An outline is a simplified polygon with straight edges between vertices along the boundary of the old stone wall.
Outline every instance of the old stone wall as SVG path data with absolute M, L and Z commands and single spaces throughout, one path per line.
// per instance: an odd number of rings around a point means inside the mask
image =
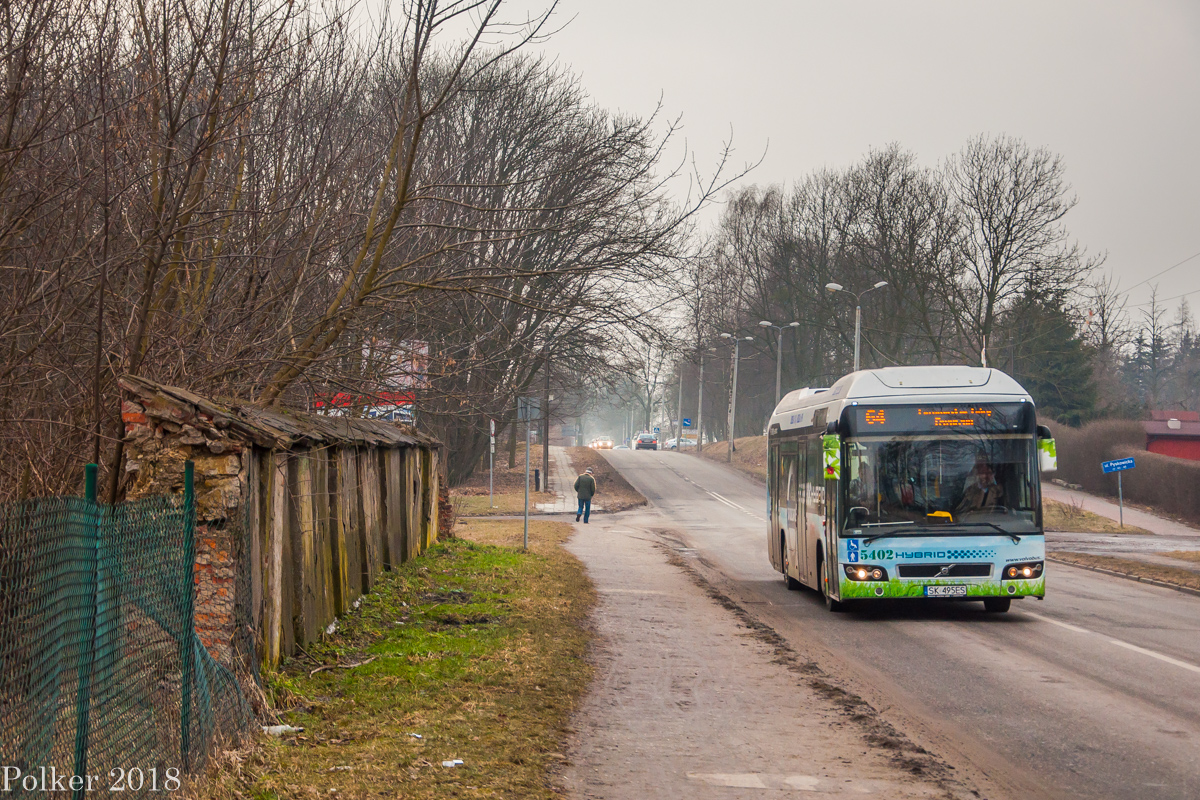
M 228 665 L 248 656 L 234 647 L 240 630 L 250 630 L 258 659 L 269 665 L 318 637 L 340 615 L 351 609 L 356 598 L 370 590 L 379 573 L 423 552 L 454 524 L 440 477 L 440 444 L 384 422 L 331 418 L 220 403 L 143 379 L 123 378 L 120 385 L 132 396 L 122 407 L 126 436 L 128 497 L 182 493 L 185 461 L 193 461 L 197 510 L 195 577 L 195 628 L 215 659 Z

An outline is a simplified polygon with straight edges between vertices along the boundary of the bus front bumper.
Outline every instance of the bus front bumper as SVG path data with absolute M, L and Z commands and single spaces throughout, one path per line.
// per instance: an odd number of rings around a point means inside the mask
M 1045 597 L 1045 578 L 1042 576 L 1032 580 L 995 580 L 975 581 L 950 579 L 938 580 L 893 579 L 880 581 L 854 581 L 842 576 L 839 587 L 840 600 L 859 599 L 914 598 L 947 599 L 980 599 L 996 597 L 1020 598 L 1025 597 Z M 936 587 L 929 591 L 926 587 Z

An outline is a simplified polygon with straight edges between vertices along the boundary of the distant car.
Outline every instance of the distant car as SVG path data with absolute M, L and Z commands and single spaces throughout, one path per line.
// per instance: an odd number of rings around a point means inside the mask
M 616 445 L 611 449 L 618 450 L 630 450 L 629 446 L 622 444 L 620 445 Z
M 613 439 L 611 436 L 603 435 L 594 439 L 589 446 L 594 449 L 613 449 L 614 445 Z
M 667 449 L 674 450 L 678 449 L 678 438 L 671 438 L 665 441 L 665 447 Z
M 642 433 L 636 438 L 634 448 L 636 450 L 658 450 L 658 444 L 656 437 L 653 434 L 647 433 Z

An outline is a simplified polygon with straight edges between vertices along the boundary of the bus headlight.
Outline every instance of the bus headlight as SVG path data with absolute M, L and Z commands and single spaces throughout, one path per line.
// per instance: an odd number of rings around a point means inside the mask
M 1005 566 L 1002 572 L 1002 580 L 1035 580 L 1041 576 L 1043 571 L 1043 561 L 1012 564 Z
M 846 577 L 853 581 L 887 581 L 888 577 L 886 569 L 878 566 L 854 564 L 848 564 L 844 566 Z

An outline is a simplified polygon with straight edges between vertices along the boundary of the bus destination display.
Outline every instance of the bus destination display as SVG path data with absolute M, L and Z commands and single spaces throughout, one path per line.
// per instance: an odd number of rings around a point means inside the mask
M 855 434 L 866 435 L 874 433 L 902 433 L 965 432 L 979 431 L 992 432 L 1033 432 L 1033 407 L 1027 403 L 1004 403 L 998 404 L 930 405 L 910 406 L 856 406 L 852 418 Z

